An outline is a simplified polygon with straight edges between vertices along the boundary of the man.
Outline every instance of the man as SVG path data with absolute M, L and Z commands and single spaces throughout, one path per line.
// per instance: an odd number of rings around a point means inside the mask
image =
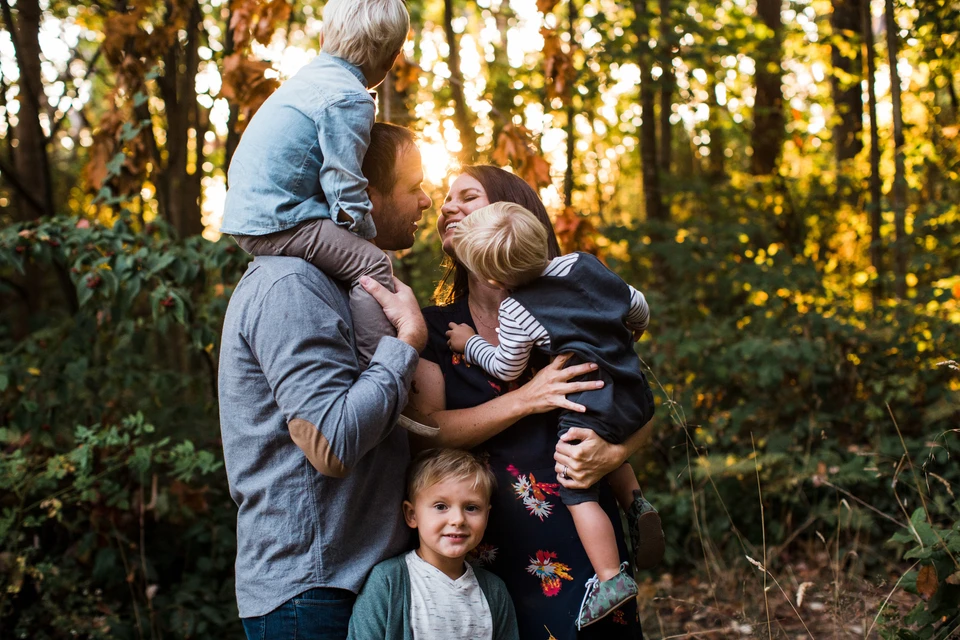
M 383 337 L 366 371 L 358 366 L 347 296 L 343 288 L 309 263 L 298 258 L 270 256 L 254 259 L 233 293 L 224 322 L 219 373 L 220 414 L 225 463 L 232 497 L 238 505 L 236 587 L 239 610 L 248 638 L 345 638 L 354 597 L 374 563 L 403 551 L 409 539 L 398 506 L 403 500 L 404 472 L 410 456 L 406 431 L 394 428 L 426 338 L 426 328 L 410 287 L 397 282 L 397 292 L 376 291 L 387 317 L 397 328 L 397 338 Z M 417 222 L 431 203 L 421 188 L 421 159 L 409 130 L 377 123 L 364 165 L 377 233 L 374 243 L 385 251 L 412 247 Z

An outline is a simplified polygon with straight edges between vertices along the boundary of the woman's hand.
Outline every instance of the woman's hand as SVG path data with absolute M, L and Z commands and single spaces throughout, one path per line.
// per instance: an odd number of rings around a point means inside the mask
M 604 383 L 598 380 L 570 382 L 575 378 L 596 370 L 598 366 L 592 362 L 563 368 L 573 354 L 567 353 L 558 356 L 546 367 L 538 372 L 531 380 L 516 391 L 523 394 L 523 401 L 531 414 L 547 412 L 557 408 L 567 409 L 579 412 L 585 412 L 585 406 L 570 401 L 565 397 L 569 394 L 602 388 Z
M 566 432 L 556 446 L 554 457 L 556 463 L 555 468 L 559 482 L 568 489 L 585 489 L 595 484 L 602 478 L 622 465 L 630 453 L 624 445 L 615 445 L 604 440 L 591 430 L 574 426 Z

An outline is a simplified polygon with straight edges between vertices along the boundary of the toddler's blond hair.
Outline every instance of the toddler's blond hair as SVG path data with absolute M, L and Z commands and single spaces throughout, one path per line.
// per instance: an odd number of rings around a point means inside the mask
M 409 13 L 403 0 L 329 0 L 323 8 L 323 51 L 343 59 L 358 67 L 379 67 L 385 64 L 389 58 L 402 48 L 410 27 Z
M 435 449 L 424 450 L 413 459 L 407 472 L 407 499 L 412 502 L 420 492 L 429 487 L 444 481 L 472 480 L 475 488 L 480 489 L 489 501 L 496 484 L 495 476 L 490 469 L 473 454 L 467 451 L 454 449 Z
M 548 263 L 548 234 L 543 224 L 530 211 L 518 204 L 507 202 L 497 202 L 476 210 L 462 220 L 452 239 L 454 251 L 457 259 L 469 270 L 483 279 L 496 281 L 509 287 L 521 286 L 539 277 Z

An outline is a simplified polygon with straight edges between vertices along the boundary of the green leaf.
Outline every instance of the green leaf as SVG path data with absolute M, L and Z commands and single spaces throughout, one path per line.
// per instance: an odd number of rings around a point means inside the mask
M 125 154 L 121 152 L 117 152 L 106 165 L 107 172 L 109 176 L 115 176 L 119 175 L 126 158 Z M 125 129 L 129 124 L 130 123 L 125 123 Z

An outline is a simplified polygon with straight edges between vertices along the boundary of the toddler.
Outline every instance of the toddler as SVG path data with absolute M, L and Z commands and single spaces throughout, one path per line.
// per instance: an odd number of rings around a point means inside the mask
M 228 173 L 228 186 L 221 232 L 233 235 L 241 248 L 253 255 L 280 255 L 304 258 L 329 275 L 350 285 L 350 304 L 355 330 L 359 364 L 366 369 L 383 335 L 397 335 L 378 304 L 359 284 L 360 276 L 369 275 L 393 292 L 391 259 L 368 240 L 376 236 L 366 181 L 361 170 L 375 119 L 376 103 L 368 91 L 383 81 L 399 55 L 409 29 L 409 16 L 403 0 L 330 0 L 324 5 L 320 54 L 270 96 L 251 119 L 232 158 Z M 400 424 L 422 435 L 434 435 L 438 429 L 401 417 Z
M 348 640 L 407 640 L 441 638 L 466 638 L 482 640 L 518 640 L 518 632 L 514 606 L 502 581 L 491 573 L 465 563 L 465 556 L 480 543 L 486 527 L 495 480 L 491 471 L 469 452 L 449 449 L 431 449 L 420 454 L 414 459 L 408 472 L 407 499 L 402 506 L 406 523 L 417 531 L 419 542 L 418 549 L 382 562 L 374 567 L 355 603 L 350 622 Z
M 572 351 L 571 363 L 594 362 L 599 370 L 583 378 L 603 380 L 604 387 L 570 396 L 570 400 L 586 406 L 586 412 L 563 411 L 559 420 L 560 436 L 572 427 L 588 428 L 607 441 L 620 444 L 650 420 L 654 411 L 653 396 L 632 346 L 648 325 L 649 310 L 643 295 L 616 276 L 591 254 L 575 253 L 548 260 L 546 228 L 524 207 L 510 202 L 498 202 L 474 211 L 462 221 L 453 238 L 454 256 L 475 275 L 510 292 L 499 308 L 499 347 L 492 346 L 467 325 L 452 323 L 447 335 L 452 350 L 465 353 L 466 362 L 481 366 L 489 375 L 508 381 L 516 379 L 526 368 L 534 347 L 552 356 Z M 620 563 L 613 525 L 598 503 L 599 489 L 572 490 L 560 487 L 560 497 L 571 513 L 579 536 L 596 574 L 589 582 L 577 622 L 579 629 L 600 620 L 637 594 L 637 584 Z M 649 568 L 660 561 L 665 547 L 658 514 L 641 496 L 637 477 L 626 463 L 607 477 L 618 496 L 633 495 L 632 503 L 621 505 L 628 514 L 636 567 Z

